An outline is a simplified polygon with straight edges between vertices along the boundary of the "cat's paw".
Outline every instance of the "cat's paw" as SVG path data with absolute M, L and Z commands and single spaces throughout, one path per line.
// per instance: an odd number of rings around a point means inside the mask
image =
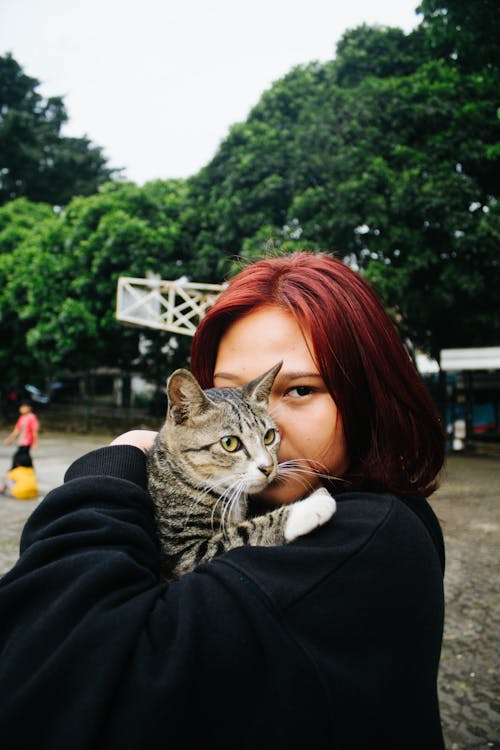
M 323 488 L 319 488 L 306 498 L 297 502 L 290 506 L 290 512 L 286 522 L 284 533 L 285 539 L 288 542 L 308 533 L 327 522 L 332 517 L 336 510 L 336 503 L 334 498 Z

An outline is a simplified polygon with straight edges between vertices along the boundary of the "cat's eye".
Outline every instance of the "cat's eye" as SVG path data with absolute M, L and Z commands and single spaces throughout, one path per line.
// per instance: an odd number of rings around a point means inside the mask
M 266 446 L 268 446 L 275 442 L 276 436 L 276 430 L 272 428 L 271 428 L 269 429 L 268 429 L 264 436 L 263 441 Z
M 231 452 L 235 452 L 241 448 L 242 444 L 239 438 L 235 436 L 224 436 L 220 441 L 221 444 L 226 451 Z

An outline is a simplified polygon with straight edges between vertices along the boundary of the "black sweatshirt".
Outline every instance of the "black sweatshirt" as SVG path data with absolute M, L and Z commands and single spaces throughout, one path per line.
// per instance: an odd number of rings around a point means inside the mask
M 4 750 L 121 750 L 190 747 L 227 749 L 435 750 L 443 748 L 436 684 L 443 625 L 443 543 L 438 523 L 427 501 L 419 499 L 410 504 L 387 494 L 352 493 L 338 495 L 338 511 L 326 526 L 290 544 L 272 548 L 241 547 L 223 555 L 169 586 L 159 578 L 159 558 L 151 500 L 146 490 L 145 457 L 138 448 L 112 445 L 79 458 L 67 472 L 64 485 L 48 494 L 25 525 L 18 564 L 0 581 L 0 747 Z

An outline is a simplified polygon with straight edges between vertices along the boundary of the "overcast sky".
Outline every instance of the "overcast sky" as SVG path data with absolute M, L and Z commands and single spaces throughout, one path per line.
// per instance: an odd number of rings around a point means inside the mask
M 64 131 L 65 135 L 86 136 L 102 148 L 111 165 L 125 167 L 124 176 L 141 184 L 149 179 L 191 176 L 210 160 L 233 123 L 243 121 L 265 90 L 295 65 L 334 58 L 336 43 L 345 30 L 364 23 L 397 26 L 409 32 L 421 19 L 415 13 L 417 0 L 0 0 L 0 56 L 10 51 L 27 74 L 42 81 L 39 91 L 43 96 L 62 95 L 70 120 Z

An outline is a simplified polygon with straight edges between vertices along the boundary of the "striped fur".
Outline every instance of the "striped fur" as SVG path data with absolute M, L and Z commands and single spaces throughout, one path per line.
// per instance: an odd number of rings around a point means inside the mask
M 306 501 L 290 506 L 284 505 L 262 516 L 247 518 L 247 499 L 249 495 L 260 492 L 277 477 L 279 433 L 268 413 L 268 399 L 275 378 L 281 367 L 281 363 L 242 388 L 224 388 L 202 391 L 194 377 L 187 370 L 176 370 L 167 383 L 168 405 L 167 418 L 148 456 L 148 487 L 154 503 L 160 541 L 162 572 L 168 580 L 176 579 L 223 552 L 244 544 L 269 546 L 284 543 L 329 519 L 317 519 L 318 510 L 313 520 L 310 512 L 295 513 L 295 520 L 290 518 L 292 507 L 303 505 Z M 333 499 L 327 494 L 329 504 L 326 508 L 323 494 L 321 513 L 330 517 L 336 508 Z

